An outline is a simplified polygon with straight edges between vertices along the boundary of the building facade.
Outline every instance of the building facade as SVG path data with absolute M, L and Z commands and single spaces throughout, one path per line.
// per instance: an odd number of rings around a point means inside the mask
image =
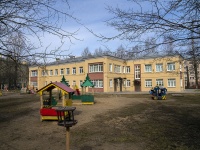
M 84 58 L 80 57 L 57 61 L 53 63 L 47 65 L 43 67 L 33 66 L 29 68 L 29 80 L 30 86 L 34 86 L 34 87 L 39 89 L 51 82 L 61 81 L 63 75 L 71 87 L 77 85 L 81 89 L 81 85 L 84 81 L 87 73 L 95 86 L 93 90 L 96 92 L 107 92 L 140 91 L 149 91 L 153 87 L 157 85 L 166 87 L 168 91 L 184 91 L 185 84 L 183 75 L 184 71 L 183 62 L 183 58 L 179 55 L 175 55 L 173 56 L 168 56 L 143 58 L 131 60 L 125 60 L 111 56 L 104 56 L 88 58 Z M 86 92 L 91 92 L 93 88 L 88 88 Z

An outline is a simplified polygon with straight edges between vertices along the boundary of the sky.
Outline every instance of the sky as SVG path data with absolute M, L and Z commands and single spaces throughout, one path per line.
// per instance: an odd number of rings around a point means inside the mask
M 101 34 L 107 37 L 111 37 L 117 34 L 118 32 L 113 28 L 106 25 L 105 21 L 111 18 L 112 16 L 106 9 L 107 6 L 117 7 L 117 6 L 121 8 L 128 9 L 132 4 L 134 4 L 129 1 L 123 0 L 68 0 L 69 4 L 69 6 L 64 6 L 67 7 L 68 7 L 70 14 L 71 14 L 78 19 L 81 24 L 78 23 L 72 20 L 66 20 L 66 22 L 62 23 L 62 28 L 70 32 L 74 32 L 77 31 L 77 33 L 76 38 L 80 40 L 78 40 L 72 39 L 71 43 L 69 40 L 65 40 L 63 45 L 60 50 L 66 52 L 64 53 L 76 56 L 81 56 L 82 51 L 86 48 L 88 47 L 90 52 L 93 53 L 95 49 L 97 49 L 101 47 L 103 50 L 107 48 L 111 50 L 111 51 L 115 51 L 120 45 L 128 46 L 128 42 L 119 40 L 113 40 L 108 42 L 102 41 L 87 30 L 84 26 L 85 26 L 91 30 L 96 34 L 99 35 Z M 61 41 L 57 38 L 50 35 L 43 35 L 45 37 L 41 38 L 43 44 L 42 45 L 45 50 L 46 46 L 50 50 L 51 50 L 55 49 L 61 45 Z M 63 5 L 58 7 L 65 9 Z

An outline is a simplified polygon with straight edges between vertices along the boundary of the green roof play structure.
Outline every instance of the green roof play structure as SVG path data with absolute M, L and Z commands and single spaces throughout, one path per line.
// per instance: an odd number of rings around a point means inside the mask
M 81 86 L 82 88 L 82 95 L 74 95 L 72 96 L 72 100 L 81 100 L 82 104 L 94 104 L 94 95 L 88 94 L 86 94 L 86 89 L 87 87 L 91 87 L 94 88 L 94 85 L 91 81 L 88 74 L 87 74 L 86 78 Z M 93 92 L 94 94 L 94 90 L 93 88 Z

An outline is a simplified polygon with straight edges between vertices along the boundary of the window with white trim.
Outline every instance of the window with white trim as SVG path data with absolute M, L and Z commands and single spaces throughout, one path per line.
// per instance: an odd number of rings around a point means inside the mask
M 83 72 L 83 67 L 79 67 L 79 73 L 82 74 Z
M 126 73 L 130 73 L 130 66 L 126 66 Z
M 38 75 L 38 71 L 36 70 L 32 70 L 31 73 L 31 77 L 36 77 Z
M 163 70 L 163 64 L 156 64 L 156 72 L 162 72 Z
M 156 85 L 160 86 L 164 86 L 163 81 L 163 79 L 156 79 Z
M 121 66 L 119 65 L 115 65 L 114 68 L 114 72 L 117 73 L 121 73 Z
M 113 80 L 111 79 L 109 79 L 109 87 L 113 87 Z
M 146 79 L 145 82 L 145 87 L 152 87 L 152 80 L 150 79 Z
M 72 74 L 76 74 L 76 67 L 73 67 L 72 70 Z
M 112 64 L 109 64 L 109 72 L 112 72 Z
M 130 80 L 126 80 L 126 87 L 130 87 Z
M 31 86 L 37 87 L 37 82 L 33 81 L 31 82 Z
M 55 75 L 58 75 L 58 69 L 55 69 Z
M 73 79 L 72 85 L 75 86 L 76 85 L 76 81 L 74 80 Z
M 150 64 L 146 65 L 145 66 L 145 72 L 152 72 L 152 65 Z
M 175 69 L 175 63 L 167 63 L 167 71 L 174 71 Z
M 48 74 L 48 70 L 42 70 L 42 76 L 47 76 Z
M 60 70 L 60 75 L 64 75 L 64 69 L 62 67 Z
M 103 80 L 91 80 L 91 81 L 93 84 L 95 88 L 103 88 Z
M 176 80 L 174 79 L 168 79 L 168 87 L 176 87 Z
M 89 65 L 89 71 L 90 73 L 95 72 L 103 72 L 103 64 L 91 64 L 93 65 Z
M 53 76 L 53 70 L 50 70 L 49 73 L 50 76 Z
M 83 81 L 81 79 L 79 82 L 79 86 L 80 88 L 83 83 Z
M 70 73 L 70 68 L 66 68 L 66 74 L 69 75 Z
M 141 75 L 140 70 L 140 65 L 135 65 L 135 79 L 140 79 L 140 73 Z

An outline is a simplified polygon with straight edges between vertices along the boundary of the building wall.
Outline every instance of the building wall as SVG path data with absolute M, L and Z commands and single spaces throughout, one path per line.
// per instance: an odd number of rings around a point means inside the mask
M 56 63 L 53 65 L 46 66 L 45 68 L 37 67 L 29 67 L 30 76 L 29 80 L 30 79 L 29 83 L 36 82 L 37 78 L 37 88 L 39 89 L 51 82 L 61 81 L 63 75 L 67 82 L 68 80 L 72 88 L 75 81 L 81 91 L 80 83 L 80 79 L 83 83 L 87 74 L 87 72 L 92 82 L 93 81 L 99 85 L 103 82 L 103 87 L 98 87 L 94 88 L 94 92 L 108 92 L 131 91 L 149 91 L 153 87 L 157 85 L 156 80 L 161 79 L 163 82 L 163 86 L 167 88 L 169 92 L 170 91 L 180 91 L 184 90 L 184 79 L 182 73 L 184 71 L 183 62 L 183 58 L 178 55 L 171 57 L 165 57 L 142 59 L 128 60 L 124 60 L 117 58 L 109 56 L 105 56 L 94 58 L 89 58 L 85 60 L 81 61 L 74 61 L 66 63 L 61 63 L 63 64 Z M 97 71 L 99 72 L 94 71 L 90 72 L 89 66 L 94 65 L 99 65 L 103 67 L 102 71 Z M 135 79 L 135 71 L 138 64 L 140 67 L 140 79 Z M 172 72 L 167 69 L 167 63 L 174 63 L 175 68 Z M 162 64 L 163 69 L 160 73 L 156 71 L 156 64 Z M 36 78 L 31 76 L 33 69 L 38 71 Z M 175 86 L 169 86 L 168 81 L 175 80 Z M 49 75 L 42 75 L 42 70 L 47 70 Z M 147 72 L 144 65 L 148 68 L 149 64 L 151 67 L 151 71 Z M 76 67 L 76 74 L 72 74 L 72 69 Z M 79 71 L 80 66 L 83 68 L 83 72 L 81 74 Z M 69 68 L 70 72 L 69 74 L 66 74 L 66 68 Z M 55 75 L 55 69 L 58 69 L 58 75 Z M 62 68 L 64 70 L 64 74 L 59 73 Z M 146 85 L 146 82 L 152 82 L 152 85 Z M 91 92 L 92 90 L 91 88 L 87 88 L 86 91 Z M 50 75 L 50 70 L 53 70 L 53 75 Z

